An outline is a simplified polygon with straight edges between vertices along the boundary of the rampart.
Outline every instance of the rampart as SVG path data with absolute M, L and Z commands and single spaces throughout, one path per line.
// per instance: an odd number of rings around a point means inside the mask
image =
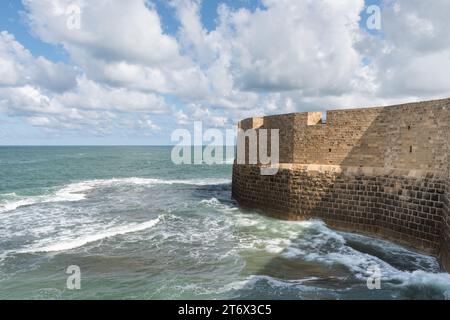
M 233 164 L 232 196 L 244 207 L 255 208 L 282 219 L 299 220 L 313 218 L 320 218 L 333 228 L 383 237 L 439 257 L 443 267 L 450 272 L 450 99 L 439 100 L 384 107 L 327 111 L 326 115 L 320 112 L 309 112 L 245 119 L 238 124 L 241 129 L 279 129 L 280 143 L 280 167 L 277 174 L 265 176 L 260 174 L 259 164 Z

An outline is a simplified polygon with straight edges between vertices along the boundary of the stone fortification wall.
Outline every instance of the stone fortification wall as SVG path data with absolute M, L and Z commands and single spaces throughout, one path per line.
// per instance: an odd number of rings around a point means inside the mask
M 295 219 L 321 218 L 331 226 L 339 229 L 377 235 L 396 241 L 439 256 L 445 269 L 450 270 L 450 99 L 385 107 L 327 111 L 326 116 L 320 112 L 298 113 L 247 119 L 238 124 L 243 130 L 252 128 L 280 129 L 280 169 L 275 176 L 261 176 L 258 164 L 234 164 L 232 193 L 234 198 L 244 206 L 260 209 L 280 218 Z

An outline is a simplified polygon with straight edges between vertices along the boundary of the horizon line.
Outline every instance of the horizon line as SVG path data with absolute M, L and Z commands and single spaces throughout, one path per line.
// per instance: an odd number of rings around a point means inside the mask
M 136 144 L 99 144 L 85 144 L 87 145 L 79 144 L 53 144 L 49 145 L 37 144 L 30 144 L 28 145 L 24 144 L 12 145 L 14 144 L 8 145 L 0 145 L 0 149 L 2 147 L 170 147 L 179 146 L 176 144 L 156 144 L 152 145 Z M 193 145 L 190 147 L 204 147 L 209 145 Z M 237 145 L 223 145 L 223 147 L 234 147 Z M 184 148 L 185 146 L 189 147 L 189 145 L 179 145 Z

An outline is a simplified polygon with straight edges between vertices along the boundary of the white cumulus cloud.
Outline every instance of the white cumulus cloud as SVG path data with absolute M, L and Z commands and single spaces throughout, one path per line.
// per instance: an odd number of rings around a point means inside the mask
M 0 112 L 10 117 L 18 117 L 30 125 L 42 128 L 88 131 L 97 134 L 109 134 L 116 128 L 128 128 L 131 133 L 163 132 L 171 127 L 189 125 L 195 120 L 203 120 L 207 126 L 228 127 L 241 118 L 258 115 L 335 108 L 377 105 L 450 96 L 450 25 L 447 14 L 450 10 L 450 3 L 441 1 L 431 4 L 417 0 L 381 0 L 382 30 L 369 32 L 362 27 L 361 13 L 365 8 L 364 0 L 262 0 L 257 9 L 233 8 L 222 3 L 218 6 L 215 26 L 208 28 L 202 23 L 202 0 L 170 0 L 164 6 L 179 24 L 175 32 L 168 34 L 153 0 L 99 0 L 94 2 L 83 0 L 22 0 L 25 8 L 24 18 L 34 36 L 44 42 L 62 47 L 69 58 L 67 63 L 56 63 L 45 57 L 35 56 L 8 31 L 0 31 Z M 80 8 L 80 29 L 67 28 L 68 9 L 72 4 Z M 165 115 L 173 123 L 159 123 L 155 115 Z

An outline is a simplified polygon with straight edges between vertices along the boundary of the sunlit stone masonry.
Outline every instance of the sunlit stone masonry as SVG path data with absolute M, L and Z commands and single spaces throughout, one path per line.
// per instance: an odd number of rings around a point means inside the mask
M 259 209 L 266 213 L 282 219 L 297 220 L 319 218 L 335 229 L 379 236 L 439 257 L 443 267 L 450 272 L 450 207 L 449 203 L 450 183 L 450 99 L 369 108 L 298 113 L 246 119 L 239 123 L 240 129 L 279 129 L 280 143 L 280 170 L 273 176 L 260 175 L 260 163 L 254 164 L 242 164 L 234 163 L 232 191 L 233 197 L 244 207 Z M 245 139 L 246 149 L 250 139 Z

